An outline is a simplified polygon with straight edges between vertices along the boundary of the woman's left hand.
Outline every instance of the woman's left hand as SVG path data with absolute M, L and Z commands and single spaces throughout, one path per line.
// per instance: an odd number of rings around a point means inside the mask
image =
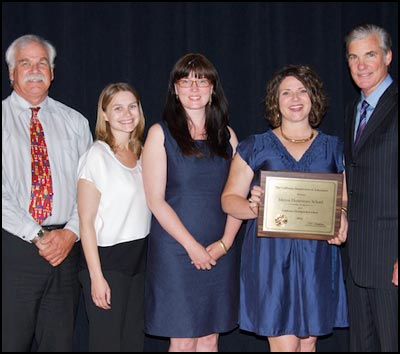
M 347 238 L 348 227 L 348 223 L 347 216 L 345 212 L 341 212 L 341 222 L 339 230 L 337 235 L 333 238 L 327 241 L 329 244 L 340 245 L 345 242 L 346 242 Z
M 218 241 L 215 242 L 207 246 L 206 249 L 212 257 L 216 260 L 217 260 L 223 256 L 225 255 L 225 253 Z

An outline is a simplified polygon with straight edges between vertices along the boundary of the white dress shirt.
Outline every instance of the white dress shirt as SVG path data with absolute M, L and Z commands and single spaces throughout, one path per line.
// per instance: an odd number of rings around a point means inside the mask
M 68 224 L 64 227 L 74 232 L 79 238 L 79 222 L 76 204 L 77 186 L 77 180 L 76 173 L 80 156 L 87 151 L 93 142 L 88 120 L 77 111 L 47 96 L 44 101 L 40 103 L 38 117 L 43 127 L 49 156 L 53 187 L 53 198 L 52 215 L 44 221 L 42 225 Z M 2 228 L 26 241 L 32 240 L 40 229 L 39 225 L 29 213 L 29 208 L 31 188 L 31 162 L 30 133 L 31 105 L 13 91 L 12 94 L 2 101 Z

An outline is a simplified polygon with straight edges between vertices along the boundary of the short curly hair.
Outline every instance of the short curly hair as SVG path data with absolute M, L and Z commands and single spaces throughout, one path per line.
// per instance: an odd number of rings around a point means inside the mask
M 309 116 L 309 123 L 314 128 L 320 124 L 326 112 L 327 104 L 327 100 L 322 81 L 317 74 L 311 67 L 304 65 L 288 65 L 277 71 L 268 83 L 265 98 L 265 115 L 271 126 L 275 128 L 280 126 L 282 122 L 281 114 L 279 104 L 279 87 L 281 83 L 285 78 L 290 76 L 294 77 L 302 83 L 305 87 L 311 100 L 311 110 Z

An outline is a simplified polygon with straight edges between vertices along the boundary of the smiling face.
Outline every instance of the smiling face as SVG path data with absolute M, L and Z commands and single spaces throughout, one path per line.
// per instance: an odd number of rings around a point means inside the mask
M 48 52 L 46 50 L 42 45 L 36 42 L 32 42 L 16 49 L 15 56 L 15 66 L 13 69 L 9 68 L 9 77 L 13 84 L 13 88 L 15 92 L 33 105 L 37 105 L 44 100 L 48 93 L 49 88 L 54 75 L 50 65 Z
M 363 92 L 367 96 L 376 89 L 377 86 L 384 80 L 387 75 L 389 66 L 392 59 L 392 53 L 389 49 L 386 54 L 385 54 L 379 44 L 379 38 L 377 34 L 372 34 L 367 37 L 350 42 L 348 48 L 348 63 L 351 75 L 354 81 Z
M 306 88 L 299 80 L 292 76 L 287 76 L 289 77 L 284 78 L 279 86 L 278 90 L 279 100 L 279 106 L 282 118 L 295 122 L 301 121 L 308 118 L 309 114 L 311 110 L 311 100 Z
M 187 78 L 183 78 L 179 80 L 175 84 L 175 91 L 178 96 L 181 103 L 183 107 L 187 110 L 193 110 L 204 109 L 210 100 L 213 88 L 212 84 L 207 79 L 203 78 L 196 78 L 194 73 L 192 71 Z
M 109 122 L 110 128 L 114 135 L 125 134 L 130 134 L 138 126 L 140 117 L 140 111 L 138 101 L 132 93 L 128 91 L 118 91 L 108 105 L 104 113 L 104 119 Z

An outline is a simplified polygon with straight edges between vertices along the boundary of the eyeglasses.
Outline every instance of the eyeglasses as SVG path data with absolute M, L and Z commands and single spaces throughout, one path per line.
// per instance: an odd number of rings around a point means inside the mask
M 178 86 L 182 88 L 191 88 L 194 82 L 197 86 L 199 88 L 205 88 L 210 86 L 210 81 L 207 79 L 203 78 L 201 79 L 181 79 L 177 81 Z

